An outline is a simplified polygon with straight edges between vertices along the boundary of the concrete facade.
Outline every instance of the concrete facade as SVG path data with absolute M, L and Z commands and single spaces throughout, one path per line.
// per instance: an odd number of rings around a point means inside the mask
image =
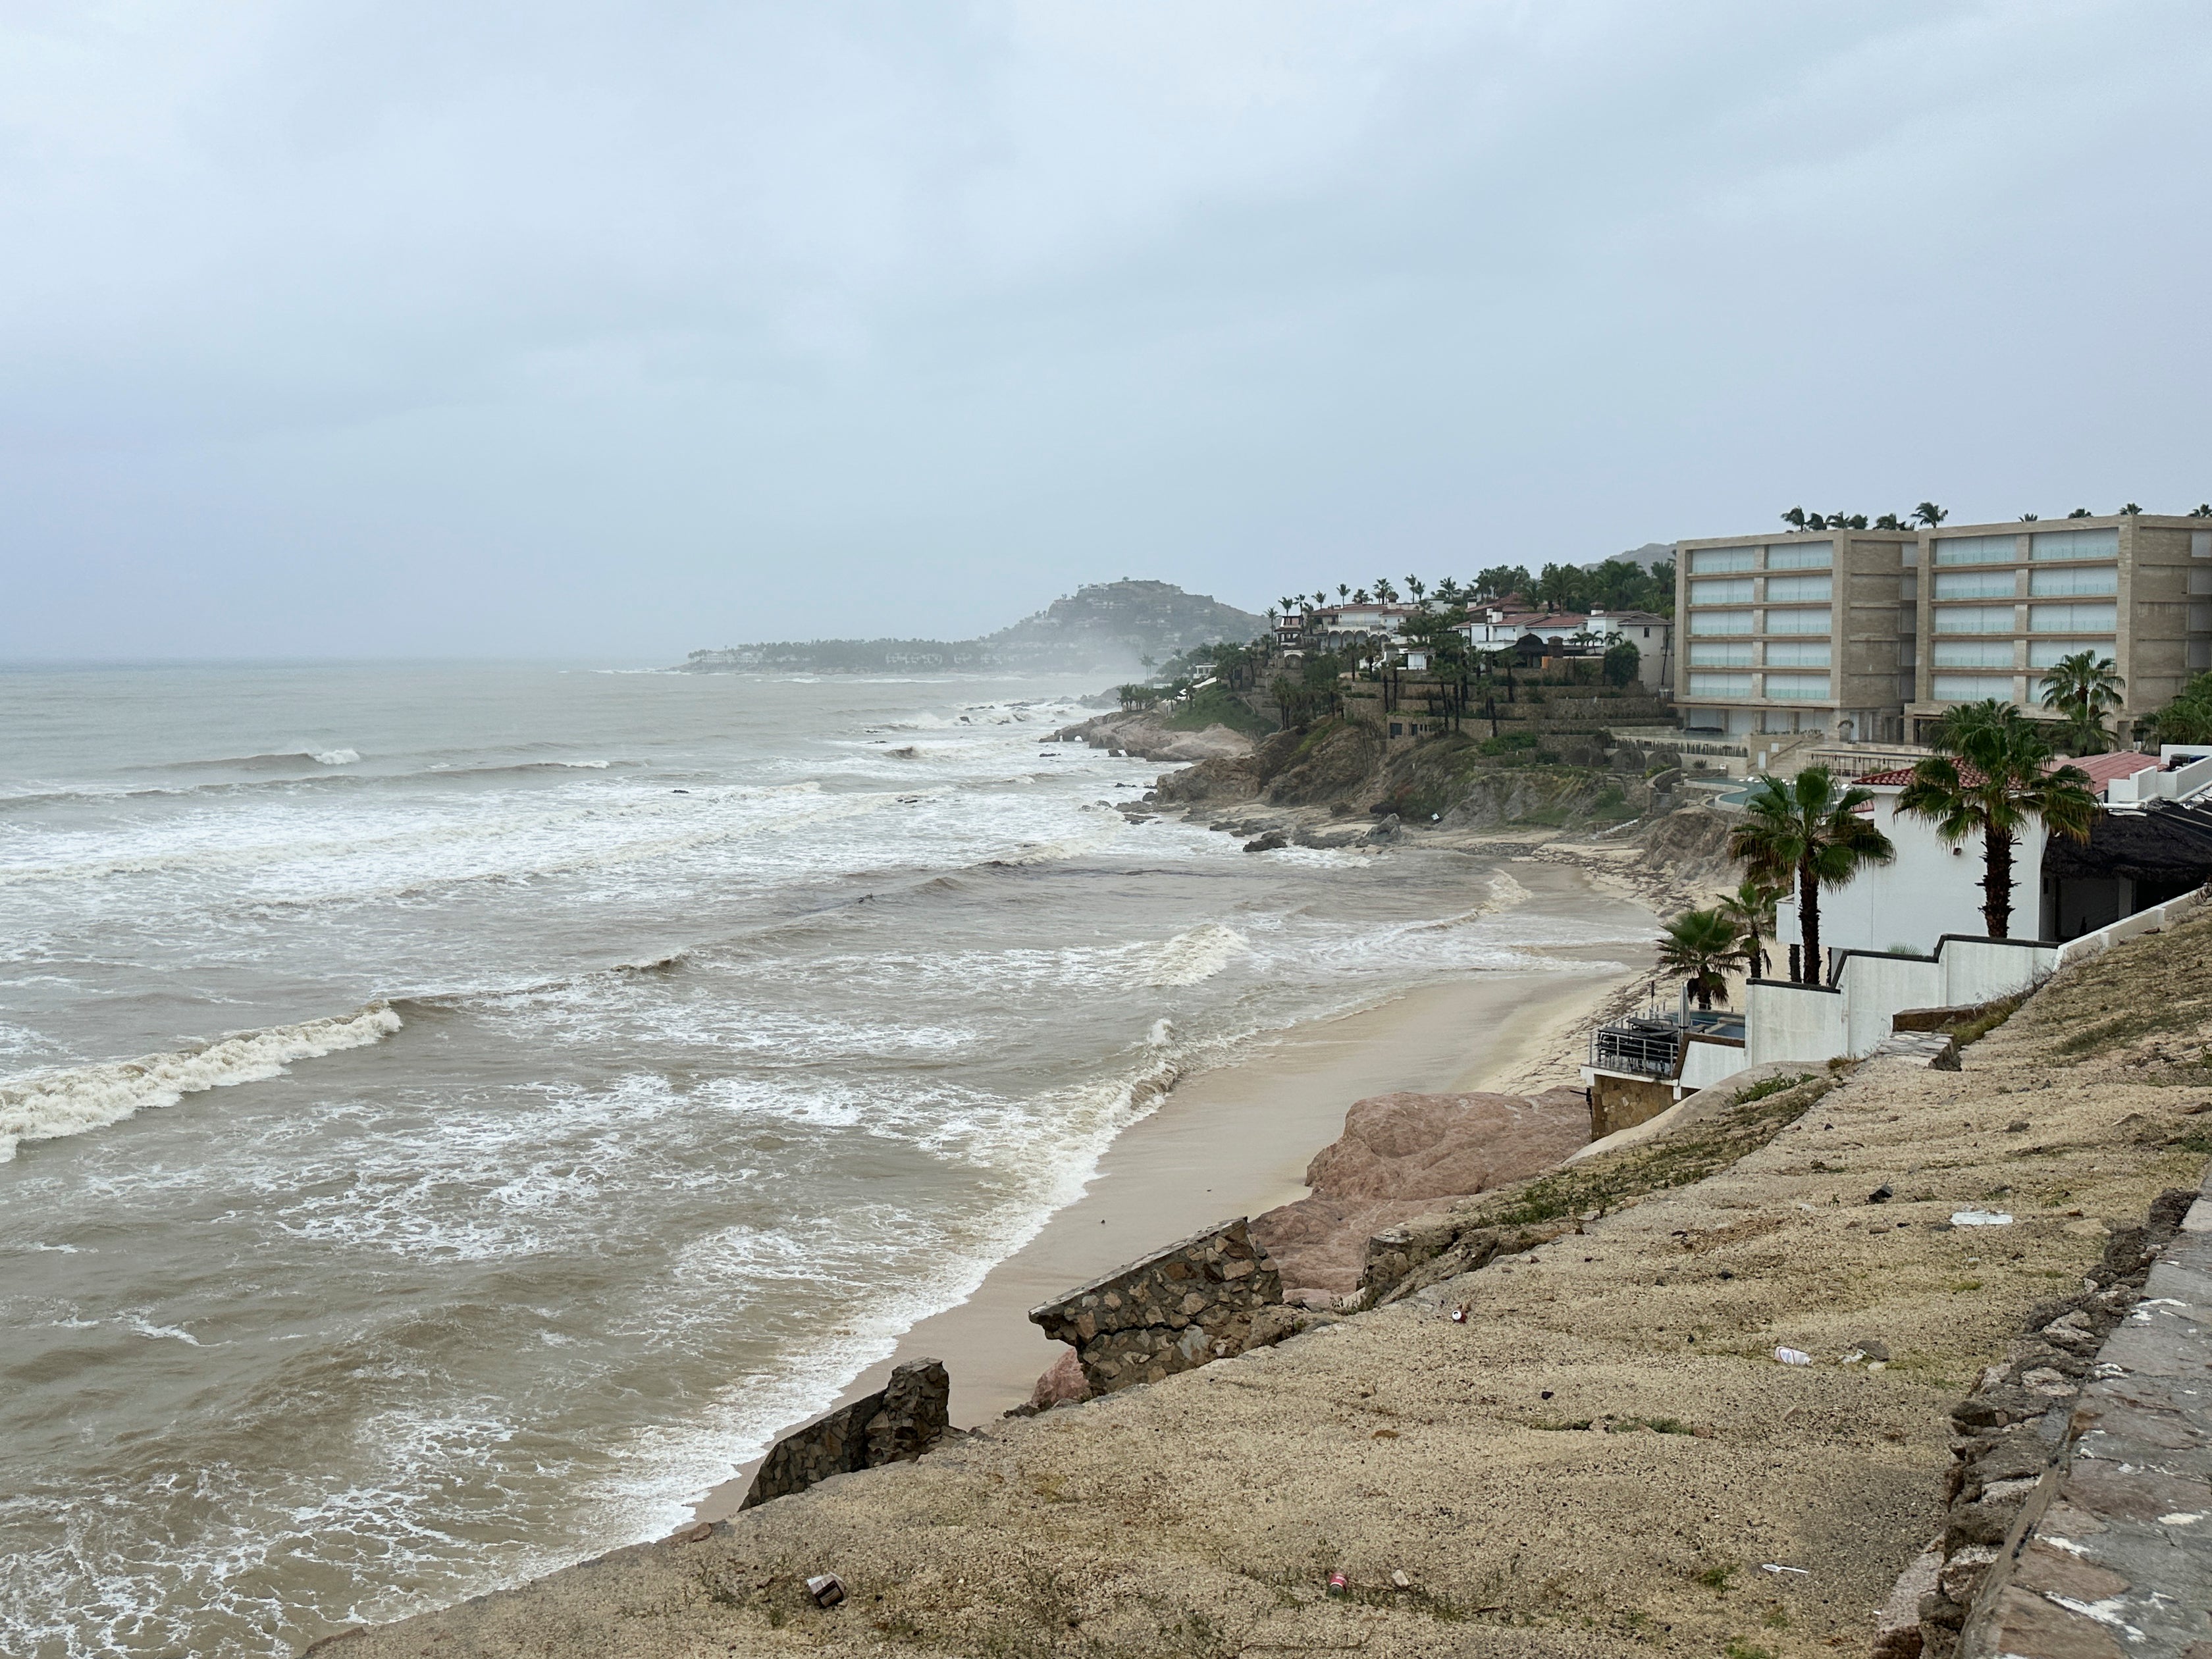
M 2212 670 L 2212 520 L 2187 517 L 2132 514 L 1945 526 L 1914 532 L 1850 530 L 1682 541 L 1677 562 L 1677 614 L 1683 621 L 1674 682 L 1689 731 L 1731 735 L 1815 731 L 1855 743 L 1918 742 L 1949 708 L 1992 696 L 2039 711 L 2041 676 L 2062 655 L 2085 649 L 2112 658 L 2125 684 L 2117 729 L 2170 702 L 2192 674 Z M 1827 628 L 1821 628 L 1818 548 L 1831 548 Z
M 1675 653 L 1675 691 L 1687 731 L 1719 735 L 1819 732 L 1855 741 L 1896 741 L 1903 736 L 1904 705 L 1909 701 L 1918 538 L 1912 532 L 1841 531 L 1682 541 L 1677 560 L 1677 616 L 1682 624 Z
M 2058 656 L 2085 649 L 2112 659 L 2126 685 L 2116 717 L 2124 723 L 2160 708 L 2179 692 L 2191 673 L 2212 669 L 2212 521 L 2142 514 L 1942 527 L 1924 533 L 1918 569 L 1916 646 L 1919 678 L 1906 714 L 1917 739 L 1949 708 L 1991 696 L 2032 710 L 2039 708 L 2041 677 Z

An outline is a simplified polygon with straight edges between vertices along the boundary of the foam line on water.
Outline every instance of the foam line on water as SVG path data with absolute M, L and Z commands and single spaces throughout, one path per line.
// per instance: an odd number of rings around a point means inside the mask
M 402 1020 L 388 1005 L 378 1001 L 349 1014 L 229 1036 L 197 1048 L 125 1060 L 48 1069 L 0 1080 L 0 1162 L 11 1160 L 20 1142 L 70 1137 L 111 1125 L 148 1108 L 172 1106 L 190 1093 L 275 1078 L 296 1061 L 373 1043 L 401 1029 Z

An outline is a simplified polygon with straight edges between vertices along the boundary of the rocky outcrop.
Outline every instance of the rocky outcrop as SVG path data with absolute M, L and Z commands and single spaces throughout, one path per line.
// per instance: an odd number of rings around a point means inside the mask
M 921 1457 L 944 1437 L 948 1425 L 949 1376 L 943 1364 L 935 1359 L 921 1359 L 896 1366 L 884 1389 L 835 1411 L 779 1441 L 763 1462 L 740 1507 L 748 1508 L 804 1490 L 831 1476 Z
M 1079 1404 L 1091 1397 L 1089 1383 L 1084 1374 L 1077 1351 L 1071 1347 L 1039 1376 L 1026 1407 L 1026 1414 L 1033 1414 L 1066 1404 Z
M 1322 805 L 1369 797 L 1382 757 L 1383 744 L 1367 726 L 1347 721 L 1326 721 L 1304 732 L 1285 734 L 1297 741 L 1279 749 L 1271 742 L 1267 752 L 1258 758 L 1275 763 L 1267 768 L 1264 796 L 1269 803 L 1280 805 Z
M 1550 1168 L 1585 1142 L 1589 1112 L 1581 1090 L 1560 1088 L 1531 1097 L 1488 1093 L 1449 1094 L 1396 1093 L 1364 1099 L 1350 1109 L 1342 1136 L 1313 1158 L 1305 1174 L 1312 1195 L 1254 1218 L 1253 1232 L 1283 1273 L 1286 1300 L 1332 1301 L 1357 1289 L 1366 1269 L 1369 1237 L 1436 1208 L 1438 1200 L 1472 1195 Z
M 1246 1218 L 1240 1217 L 1184 1240 L 1076 1289 L 1028 1315 L 1048 1336 L 1072 1345 L 1091 1393 L 1099 1395 L 1166 1376 L 1243 1351 L 1255 1315 L 1281 1300 L 1279 1279 L 1273 1264 L 1251 1238 Z
M 1091 746 L 1150 760 L 1193 763 L 1239 760 L 1253 752 L 1253 740 L 1224 725 L 1210 725 L 1195 731 L 1173 728 L 1152 712 L 1127 712 L 1103 714 L 1060 730 L 1053 735 L 1059 741 L 1081 741 Z

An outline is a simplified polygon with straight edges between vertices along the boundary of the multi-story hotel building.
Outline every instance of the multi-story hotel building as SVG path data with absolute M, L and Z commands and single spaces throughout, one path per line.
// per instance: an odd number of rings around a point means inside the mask
M 1865 742 L 1901 739 L 1904 705 L 1912 698 L 1916 536 L 1911 532 L 1844 531 L 1685 541 L 1678 544 L 1676 697 L 1689 730 L 1734 734 L 1820 731 Z
M 1995 697 L 2032 710 L 2040 704 L 2042 675 L 2063 657 L 2086 650 L 2112 659 L 2125 689 L 2116 716 L 2123 721 L 2154 711 L 2172 699 L 2191 673 L 2212 667 L 2212 524 L 2203 519 L 2130 515 L 1940 528 L 1923 534 L 1917 640 L 1920 672 L 1908 711 L 1911 738 L 1924 738 L 1936 718 L 1957 704 Z
M 2043 674 L 2062 657 L 2087 649 L 2112 659 L 2126 689 L 2117 715 L 2120 723 L 2163 707 L 2193 673 L 2212 667 L 2212 522 L 2148 514 L 1954 526 L 1911 532 L 1847 531 L 1682 542 L 1679 546 L 1677 613 L 1683 622 L 1674 687 L 1688 729 L 1734 734 L 1820 731 L 1841 740 L 1923 741 L 1935 720 L 1957 704 L 1996 697 L 2037 712 Z

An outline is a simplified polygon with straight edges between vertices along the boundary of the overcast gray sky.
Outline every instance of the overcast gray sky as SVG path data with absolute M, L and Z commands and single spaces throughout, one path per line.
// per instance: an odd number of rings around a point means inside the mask
M 815 634 L 961 635 L 998 627 L 1086 580 L 1154 575 L 1258 609 L 1287 588 L 1596 556 L 1652 539 L 1759 531 L 1787 506 L 1881 513 L 1933 495 L 1962 520 L 2136 502 L 2175 512 L 2212 496 L 2207 294 L 2212 294 L 2212 8 L 2203 2 L 1797 4 L 1766 0 L 1138 0 L 586 4 L 570 0 L 11 0 L 0 28 L 0 657 L 526 654 L 677 659 L 690 647 Z

